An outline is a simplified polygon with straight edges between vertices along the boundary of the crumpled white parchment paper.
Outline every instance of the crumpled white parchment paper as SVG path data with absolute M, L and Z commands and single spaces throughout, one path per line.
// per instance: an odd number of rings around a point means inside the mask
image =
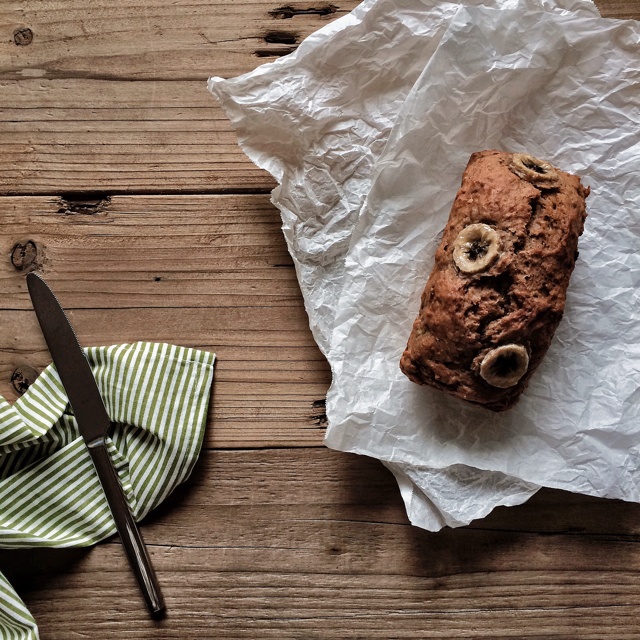
M 328 399 L 328 446 L 378 457 L 396 474 L 411 522 L 429 529 L 464 524 L 501 504 L 518 504 L 544 485 L 633 499 L 633 432 L 621 440 L 618 422 L 594 425 L 590 420 L 610 406 L 612 388 L 632 397 L 639 384 L 633 348 L 623 348 L 625 385 L 601 389 L 594 379 L 593 361 L 576 377 L 565 356 L 577 367 L 592 353 L 616 353 L 607 325 L 596 322 L 606 305 L 606 322 L 613 322 L 610 303 L 597 297 L 592 281 L 596 263 L 605 271 L 619 262 L 628 276 L 625 282 L 616 276 L 620 313 L 630 340 L 638 328 L 628 310 L 633 309 L 635 254 L 612 258 L 605 248 L 638 239 L 632 209 L 638 207 L 638 186 L 629 164 L 638 159 L 638 113 L 637 24 L 599 20 L 592 3 L 488 2 L 485 8 L 414 0 L 372 0 L 308 38 L 294 54 L 234 80 L 211 79 L 209 84 L 237 129 L 239 142 L 251 159 L 277 177 L 273 200 L 282 212 L 284 232 L 297 269 L 314 336 L 332 365 L 334 380 Z M 527 150 L 580 173 L 593 188 L 588 226 L 581 247 L 583 272 L 574 274 L 567 314 L 550 353 L 526 396 L 505 420 L 404 380 L 397 368 L 437 242 L 470 152 L 492 147 Z M 612 459 L 593 452 L 608 442 L 628 457 L 627 475 L 611 468 Z M 601 192 L 612 195 L 617 215 L 606 214 L 602 228 L 597 225 L 602 211 L 591 206 Z M 576 346 L 574 314 L 591 330 Z M 567 457 L 557 452 L 557 443 L 572 429 Z M 636 411 L 630 399 L 624 409 L 624 424 L 631 426 Z M 576 413 L 589 424 L 586 435 L 576 436 Z M 546 427 L 546 410 L 555 412 L 554 430 Z M 602 186 L 622 179 L 625 189 L 609 190 Z M 601 293 L 612 284 L 597 280 Z M 584 456 L 574 465 L 571 455 Z M 616 354 L 606 361 L 621 363 Z

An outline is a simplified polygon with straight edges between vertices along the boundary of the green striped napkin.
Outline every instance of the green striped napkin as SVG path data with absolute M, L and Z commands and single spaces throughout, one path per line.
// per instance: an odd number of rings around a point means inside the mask
M 215 354 L 166 344 L 138 343 L 85 349 L 109 414 L 114 424 L 108 446 L 133 514 L 138 521 L 167 497 L 177 485 L 188 477 L 199 454 L 205 427 L 215 359 Z M 117 532 L 90 457 L 82 440 L 55 367 L 51 364 L 12 406 L 0 396 L 0 547 L 11 548 L 41 546 L 56 547 L 89 546 Z M 38 640 L 38 633 L 35 621 L 7 580 L 0 573 L 0 639 Z

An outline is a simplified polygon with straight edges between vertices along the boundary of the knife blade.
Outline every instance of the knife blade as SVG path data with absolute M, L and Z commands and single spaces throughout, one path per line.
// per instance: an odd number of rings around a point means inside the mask
M 128 505 L 116 471 L 109 455 L 106 440 L 111 423 L 88 361 L 64 312 L 57 299 L 44 280 L 32 271 L 26 277 L 29 293 L 44 337 L 70 403 L 81 434 L 91 456 L 130 564 L 135 574 L 149 611 L 155 616 L 164 610 L 165 605 L 154 570 L 142 537 Z

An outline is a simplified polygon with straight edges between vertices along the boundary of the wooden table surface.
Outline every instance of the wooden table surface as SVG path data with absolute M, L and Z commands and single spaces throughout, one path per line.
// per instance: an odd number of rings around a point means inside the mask
M 522 507 L 504 508 L 464 528 L 431 533 L 409 526 L 394 478 L 376 461 L 324 449 L 324 400 L 331 374 L 310 333 L 293 265 L 281 234 L 279 215 L 268 199 L 275 182 L 242 155 L 226 117 L 205 88 L 209 75 L 232 77 L 293 50 L 306 35 L 357 6 L 356 0 L 281 5 L 264 0 L 161 0 L 92 2 L 88 0 L 7 0 L 0 5 L 0 145 L 0 394 L 11 400 L 50 361 L 26 292 L 24 273 L 38 268 L 57 292 L 85 346 L 151 339 L 213 350 L 219 356 L 204 448 L 193 476 L 142 527 L 167 600 L 168 614 L 162 622 L 150 621 L 117 538 L 87 550 L 3 551 L 0 564 L 40 624 L 41 640 L 241 638 L 307 639 L 378 638 L 640 638 L 640 506 L 543 490 Z M 597 0 L 604 17 L 640 18 L 640 0 Z

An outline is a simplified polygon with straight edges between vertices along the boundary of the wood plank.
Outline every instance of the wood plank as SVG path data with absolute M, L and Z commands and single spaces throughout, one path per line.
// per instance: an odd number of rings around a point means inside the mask
M 26 293 L 25 273 L 35 268 L 44 275 L 67 311 L 82 343 L 86 346 L 148 340 L 192 346 L 216 352 L 219 356 L 206 446 L 229 447 L 254 446 L 305 446 L 321 444 L 325 423 L 323 402 L 330 380 L 329 366 L 312 339 L 293 265 L 282 236 L 279 215 L 266 196 L 116 196 L 108 200 L 68 200 L 46 197 L 0 197 L 0 252 L 15 259 L 4 261 L 0 267 L 0 295 L 4 303 L 0 315 L 0 394 L 12 402 L 18 397 L 16 371 L 32 378 L 51 361 Z
M 67 191 L 101 190 L 111 192 L 218 191 L 228 189 L 270 189 L 275 185 L 270 176 L 254 167 L 237 146 L 236 139 L 224 114 L 205 87 L 208 76 L 234 77 L 294 50 L 302 39 L 328 22 L 349 12 L 358 4 L 356 0 L 329 3 L 213 2 L 150 0 L 138 5 L 119 0 L 91 8 L 82 2 L 49 0 L 30 4 L 6 3 L 0 8 L 0 23 L 4 25 L 0 48 L 0 193 L 59 193 Z
M 640 0 L 594 0 L 603 18 L 620 19 L 632 19 L 636 20 L 640 19 Z
M 356 0 L 327 3 L 205 2 L 156 0 L 141 5 L 115 0 L 107 6 L 87 8 L 80 2 L 51 0 L 28 3 L 4 3 L 0 10 L 0 23 L 4 25 L 0 48 L 0 194 L 58 194 L 72 191 L 139 192 L 270 190 L 275 184 L 270 176 L 256 168 L 237 147 L 236 138 L 224 114 L 205 87 L 209 75 L 234 77 L 294 49 L 305 36 L 356 6 Z M 640 18 L 640 0 L 598 0 L 603 16 Z M 13 34 L 28 28 L 33 34 L 29 45 L 16 45 Z
M 293 264 L 282 235 L 280 216 L 267 195 L 221 196 L 177 196 L 122 196 L 73 199 L 42 197 L 0 197 L 0 253 L 14 258 L 0 263 L 0 295 L 7 309 L 32 309 L 23 280 L 26 272 L 36 269 L 48 280 L 67 308 L 211 307 L 301 307 L 302 300 Z
M 329 367 L 312 340 L 303 309 L 258 307 L 209 309 L 81 309 L 69 311 L 69 317 L 83 345 L 104 345 L 144 340 L 191 346 L 215 352 L 218 357 L 205 446 L 221 447 L 272 446 L 316 446 L 322 443 L 325 424 L 323 403 L 330 381 Z M 41 371 L 50 359 L 32 311 L 2 311 L 0 316 L 0 395 L 12 402 L 18 395 L 12 380 L 17 371 Z
M 0 46 L 0 78 L 6 80 L 72 78 L 93 78 L 103 80 L 202 80 L 211 75 L 234 76 L 253 68 L 265 61 L 293 51 L 300 42 L 318 28 L 351 11 L 360 2 L 353 0 L 306 2 L 284 2 L 245 0 L 230 2 L 226 0 L 145 0 L 141 2 L 118 0 L 92 5 L 80 0 L 42 0 L 30 3 L 5 2 L 0 9 L 0 23 L 4 25 Z M 15 33 L 29 28 L 28 39 Z
M 195 192 L 269 190 L 276 184 L 270 175 L 256 167 L 237 146 L 236 136 L 222 110 L 206 88 L 207 75 L 197 81 L 134 81 L 83 79 L 0 81 L 0 194 L 63 194 L 71 191 L 136 192 Z
M 42 0 L 24 5 L 18 2 L 4 3 L 0 9 L 0 19 L 4 32 L 0 44 L 0 76 L 1 80 L 94 78 L 105 80 L 200 80 L 214 74 L 229 77 L 248 71 L 264 61 L 292 52 L 303 39 L 325 24 L 348 13 L 360 3 L 356 0 L 278 3 L 263 0 L 232 2 L 225 0 L 146 0 L 142 3 L 113 0 L 98 7 L 74 0 Z M 638 17 L 640 6 L 638 0 L 596 0 L 603 17 L 621 18 Z
M 42 636 L 51 640 L 74 637 L 171 639 L 193 637 L 257 638 L 577 638 L 636 638 L 636 612 L 640 602 L 637 505 L 589 498 L 556 491 L 542 491 L 522 507 L 499 509 L 477 525 L 431 534 L 409 526 L 392 476 L 377 461 L 322 449 L 308 449 L 294 455 L 287 451 L 205 451 L 193 476 L 142 527 L 167 598 L 170 615 L 158 624 L 148 619 L 119 544 L 114 540 L 90 550 L 3 552 L 0 556 L 0 569 L 7 572 L 41 625 Z

